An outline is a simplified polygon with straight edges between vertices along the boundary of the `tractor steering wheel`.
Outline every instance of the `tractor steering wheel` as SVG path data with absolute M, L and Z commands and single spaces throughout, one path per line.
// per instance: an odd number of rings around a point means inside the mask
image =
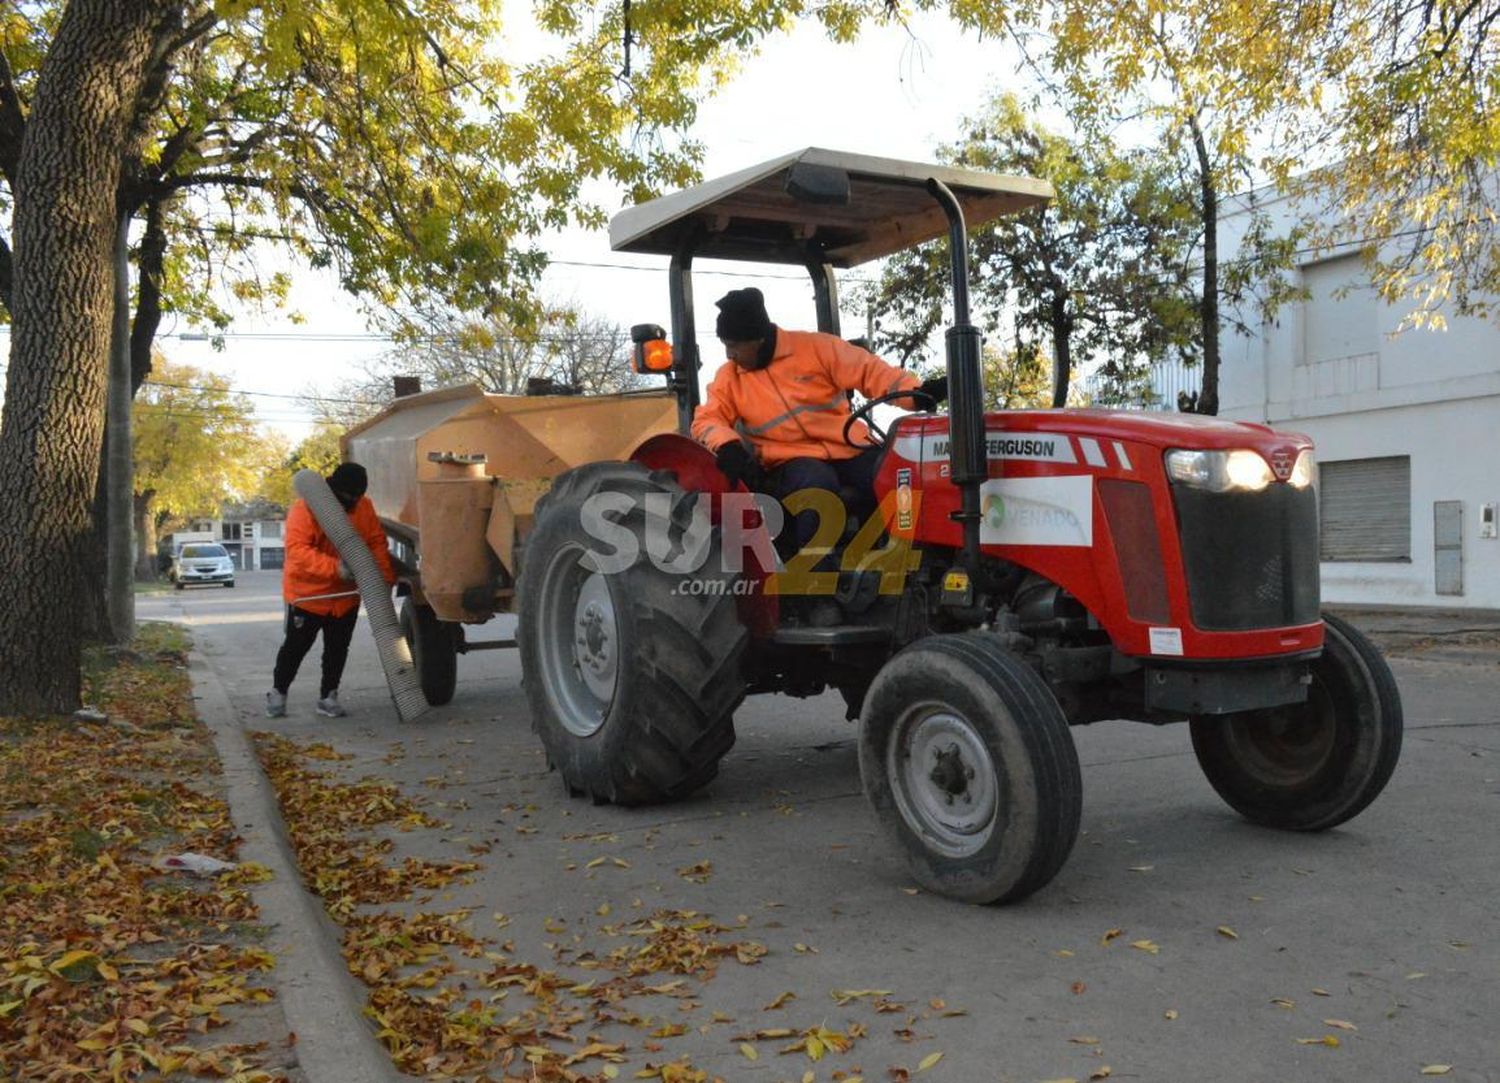
M 887 433 L 869 416 L 874 408 L 898 399 L 911 398 L 925 412 L 934 412 L 938 404 L 934 397 L 918 389 L 893 391 L 869 400 L 851 413 L 844 423 L 842 434 L 843 441 L 850 447 L 881 447 L 887 442 Z M 857 444 L 851 439 L 852 426 L 859 421 L 864 421 L 871 442 L 865 445 Z

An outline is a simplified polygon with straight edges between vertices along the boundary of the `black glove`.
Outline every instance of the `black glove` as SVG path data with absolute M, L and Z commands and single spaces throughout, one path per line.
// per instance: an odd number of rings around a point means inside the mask
M 749 488 L 758 488 L 763 484 L 765 475 L 761 466 L 749 450 L 739 441 L 731 441 L 720 448 L 715 454 L 716 463 L 719 469 L 731 483 L 742 482 Z
M 940 404 L 946 401 L 948 396 L 948 378 L 945 374 L 928 378 L 916 389 L 921 393 L 930 396 L 934 403 Z

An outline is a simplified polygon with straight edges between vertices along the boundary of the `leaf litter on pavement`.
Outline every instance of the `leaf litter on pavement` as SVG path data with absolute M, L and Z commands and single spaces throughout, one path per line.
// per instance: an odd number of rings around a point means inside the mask
M 508 1081 L 594 1083 L 623 1076 L 675 1083 L 721 1080 L 670 1051 L 666 1043 L 693 1033 L 690 1024 L 646 1011 L 653 997 L 676 1001 L 680 1013 L 693 1013 L 723 965 L 757 966 L 773 949 L 749 936 L 747 914 L 728 924 L 696 909 L 664 907 L 600 925 L 595 932 L 617 944 L 597 950 L 584 942 L 585 925 L 554 914 L 543 922 L 554 958 L 597 975 L 584 981 L 517 958 L 512 942 L 498 943 L 472 926 L 512 924 L 504 914 L 473 923 L 468 908 L 433 914 L 418 908 L 436 892 L 480 869 L 474 861 L 396 860 L 395 834 L 448 827 L 383 778 L 343 779 L 345 756 L 324 743 L 298 743 L 281 736 L 254 734 L 257 751 L 276 791 L 301 873 L 341 928 L 347 966 L 368 988 L 366 1011 L 398 1069 L 433 1080 L 467 1076 Z M 856 1019 L 839 1028 L 824 1021 L 733 1035 L 725 1047 L 743 1062 L 762 1057 L 754 1042 L 776 1041 L 776 1055 L 799 1054 L 814 1062 L 850 1052 L 869 1029 Z M 618 838 L 609 832 L 573 832 L 565 837 L 593 848 L 580 871 L 631 870 L 631 862 L 594 848 Z M 837 1005 L 865 1003 L 873 1014 L 904 1010 L 887 999 L 888 990 L 841 990 L 833 993 Z M 702 884 L 714 867 L 705 860 L 676 870 L 682 880 Z M 638 1045 L 612 1040 L 602 1031 L 618 1025 L 641 1032 Z M 935 999 L 925 1019 L 963 1015 Z M 941 1051 L 930 1050 L 915 1070 L 923 1073 L 941 1061 Z M 797 994 L 789 989 L 768 1006 L 786 1011 Z M 787 946 L 789 954 L 816 955 L 817 948 L 800 943 Z M 620 1066 L 639 1054 L 651 1055 L 637 1072 Z M 606 920 L 615 908 L 607 904 L 587 909 Z M 865 1078 L 853 1069 L 835 1071 L 839 1080 Z M 732 1020 L 725 1012 L 712 1011 L 712 1024 Z
M 275 1082 L 294 1036 L 286 1035 L 274 1050 L 262 1042 L 232 1042 L 238 1007 L 269 1002 L 274 993 L 261 983 L 276 961 L 259 944 L 258 912 L 244 886 L 270 875 L 261 866 L 233 866 L 239 841 L 220 791 L 219 764 L 209 735 L 193 711 L 184 632 L 167 626 L 144 623 L 131 647 L 86 651 L 84 663 L 84 699 L 103 712 L 103 721 L 0 719 L 0 1065 L 6 1078 L 103 1080 L 175 1075 L 230 1077 L 242 1083 Z M 191 878 L 165 867 L 172 853 L 197 859 L 182 866 L 230 870 Z

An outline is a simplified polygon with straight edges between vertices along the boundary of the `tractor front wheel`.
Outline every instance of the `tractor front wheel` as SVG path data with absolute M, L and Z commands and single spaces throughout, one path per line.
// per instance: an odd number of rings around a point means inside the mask
M 695 570 L 681 574 L 664 570 L 649 554 L 681 554 L 692 548 L 692 498 L 668 475 L 631 463 L 597 463 L 561 474 L 535 511 L 535 527 L 524 548 L 519 583 L 519 640 L 527 694 L 534 722 L 550 760 L 571 791 L 618 804 L 635 805 L 682 798 L 710 781 L 734 741 L 733 714 L 746 693 L 739 667 L 747 640 L 715 539 L 708 543 Z
M 983 905 L 1020 900 L 1048 883 L 1063 865 L 1077 836 L 1081 814 L 1081 776 L 1075 748 L 1065 718 L 1051 690 L 1037 674 L 995 638 L 981 633 L 928 636 L 903 650 L 878 673 L 867 694 L 861 720 L 859 759 L 865 792 L 888 833 L 905 853 L 912 876 L 928 890 Z
M 1402 705 L 1395 681 L 1385 660 L 1364 635 L 1341 619 L 1325 614 L 1325 642 L 1322 655 L 1312 663 L 1308 700 L 1304 703 L 1232 715 L 1197 717 L 1190 722 L 1193 748 L 1207 779 L 1228 805 L 1253 822 L 1282 829 L 1312 831 L 1334 827 L 1361 812 L 1385 787 L 1399 758 L 1403 731 Z

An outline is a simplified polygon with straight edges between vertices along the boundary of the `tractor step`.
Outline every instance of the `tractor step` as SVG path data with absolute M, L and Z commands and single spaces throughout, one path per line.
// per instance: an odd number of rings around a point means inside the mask
M 830 627 L 781 627 L 771 638 L 771 642 L 779 645 L 828 647 L 888 642 L 891 636 L 891 628 L 880 625 L 839 625 Z

